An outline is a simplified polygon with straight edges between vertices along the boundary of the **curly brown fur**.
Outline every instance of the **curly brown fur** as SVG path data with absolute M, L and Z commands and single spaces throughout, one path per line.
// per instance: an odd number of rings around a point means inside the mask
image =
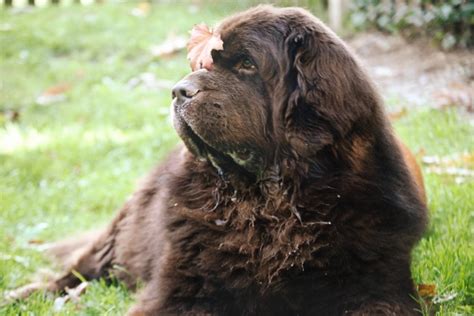
M 423 232 L 426 222 L 424 191 L 411 174 L 398 143 L 383 112 L 380 97 L 353 55 L 340 39 L 318 20 L 302 9 L 261 6 L 225 19 L 217 29 L 224 43 L 224 50 L 212 51 L 213 71 L 199 70 L 189 75 L 174 89 L 174 124 L 186 147 L 181 146 L 148 177 L 106 230 L 85 251 L 72 268 L 89 280 L 114 274 L 133 288 L 139 279 L 145 283 L 137 304 L 129 313 L 135 315 L 410 315 L 417 314 L 416 295 L 410 273 L 410 253 Z M 76 285 L 80 282 L 73 273 L 69 272 L 47 286 L 52 291 Z

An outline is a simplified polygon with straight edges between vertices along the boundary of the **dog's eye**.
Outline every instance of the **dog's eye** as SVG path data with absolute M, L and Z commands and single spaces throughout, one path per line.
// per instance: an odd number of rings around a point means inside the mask
M 237 63 L 236 68 L 239 70 L 250 71 L 252 72 L 256 70 L 256 66 L 255 65 L 250 58 L 246 57 L 244 57 Z
M 247 58 L 243 59 L 243 60 L 241 64 L 241 67 L 245 69 L 254 69 L 255 67 L 255 66 L 252 61 L 248 58 Z

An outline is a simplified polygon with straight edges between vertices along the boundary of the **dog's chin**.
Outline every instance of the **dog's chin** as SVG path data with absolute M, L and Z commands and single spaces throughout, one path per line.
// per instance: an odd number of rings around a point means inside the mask
M 201 160 L 206 160 L 208 153 L 207 147 L 203 140 L 198 136 L 186 122 L 184 119 L 175 115 L 173 121 L 174 127 L 179 137 L 181 138 L 188 150 Z
M 234 154 L 232 149 L 223 150 L 213 145 L 210 141 L 206 140 L 199 136 L 188 122 L 183 117 L 176 113 L 175 112 L 173 119 L 173 123 L 178 135 L 183 141 L 188 150 L 196 156 L 201 161 L 208 161 L 218 172 L 222 176 L 228 173 L 236 173 L 240 175 L 255 178 L 254 170 L 249 168 L 249 164 L 241 159 L 238 155 Z

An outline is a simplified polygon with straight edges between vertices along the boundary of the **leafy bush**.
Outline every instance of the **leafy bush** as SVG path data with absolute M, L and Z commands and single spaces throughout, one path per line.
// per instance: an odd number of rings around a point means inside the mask
M 382 0 L 354 0 L 351 9 L 351 20 L 356 28 L 364 28 L 373 26 L 380 30 L 390 32 L 400 32 L 405 35 L 410 36 L 422 35 L 431 37 L 445 49 L 450 49 L 454 47 L 474 47 L 473 33 L 474 25 L 474 2 L 469 0 L 418 0 L 404 1 Z

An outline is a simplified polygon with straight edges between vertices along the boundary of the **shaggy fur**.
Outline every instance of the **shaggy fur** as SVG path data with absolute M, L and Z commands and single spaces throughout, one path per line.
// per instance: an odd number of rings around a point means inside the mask
M 344 43 L 323 24 L 304 10 L 293 8 L 280 9 L 267 6 L 261 6 L 225 19 L 217 29 L 224 43 L 224 50 L 212 51 L 213 69 L 193 72 L 174 88 L 174 125 L 184 144 L 146 178 L 139 189 L 120 211 L 108 228 L 91 242 L 80 245 L 80 254 L 69 270 L 75 270 L 88 279 L 115 276 L 133 288 L 139 280 L 145 282 L 137 303 L 129 313 L 135 315 L 414 315 L 419 308 L 410 271 L 410 253 L 424 230 L 427 214 L 421 180 L 414 177 L 418 171 L 404 156 L 382 109 L 382 102 L 369 79 Z M 67 272 L 63 277 L 48 284 L 47 289 L 57 291 L 80 284 L 76 274 Z

